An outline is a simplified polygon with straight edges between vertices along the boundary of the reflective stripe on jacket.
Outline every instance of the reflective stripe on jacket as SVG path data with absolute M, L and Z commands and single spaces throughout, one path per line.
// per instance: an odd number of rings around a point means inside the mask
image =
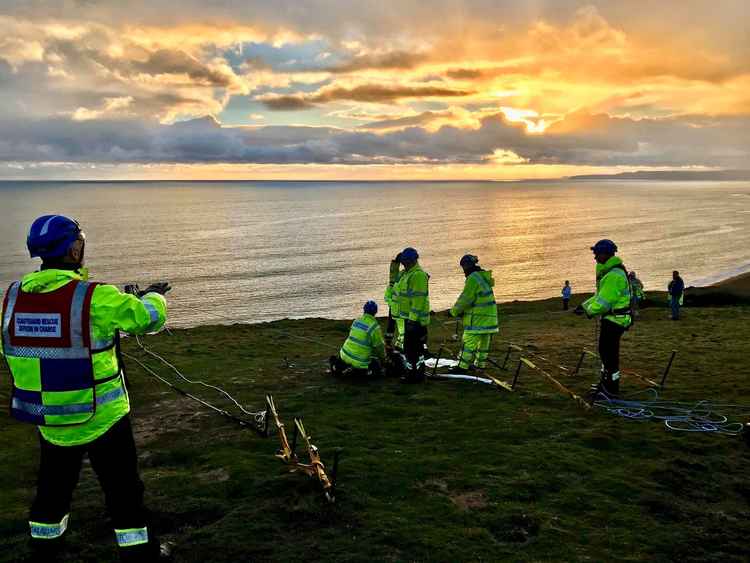
M 626 328 L 631 324 L 632 320 L 630 314 L 631 291 L 628 277 L 620 258 L 613 255 L 605 264 L 597 264 L 597 291 L 592 297 L 585 301 L 582 305 L 588 316 L 601 316 L 606 319 Z
M 466 277 L 465 284 L 463 291 L 450 311 L 452 317 L 463 313 L 463 320 L 464 332 L 468 334 L 491 334 L 499 332 L 497 307 L 493 290 L 495 282 L 491 271 L 477 270 Z
M 396 300 L 398 309 L 398 314 L 401 319 L 417 322 L 423 326 L 428 326 L 430 322 L 429 279 L 429 275 L 417 264 L 410 269 L 404 272 L 395 286 L 393 291 L 399 295 Z
M 116 377 L 120 372 L 115 341 L 118 330 L 136 334 L 158 331 L 166 321 L 167 309 L 165 298 L 158 293 L 150 293 L 140 298 L 120 292 L 114 285 L 96 285 L 91 298 L 90 315 L 91 361 L 96 385 L 95 390 L 97 401 L 95 414 L 89 421 L 75 426 L 57 427 L 40 426 L 39 430 L 44 438 L 55 445 L 68 446 L 87 444 L 102 435 L 130 410 L 129 400 L 121 377 Z M 75 280 L 82 280 L 81 274 L 73 271 L 48 269 L 26 275 L 21 282 L 20 291 L 27 293 L 48 293 L 59 289 Z M 8 357 L 13 378 L 28 379 L 28 369 L 23 362 L 15 362 Z M 33 358 L 25 358 L 26 363 L 37 361 Z
M 373 357 L 385 360 L 385 350 L 383 338 L 379 323 L 372 315 L 364 314 L 352 324 L 348 337 L 341 349 L 339 355 L 342 360 L 353 367 L 359 369 L 367 369 Z

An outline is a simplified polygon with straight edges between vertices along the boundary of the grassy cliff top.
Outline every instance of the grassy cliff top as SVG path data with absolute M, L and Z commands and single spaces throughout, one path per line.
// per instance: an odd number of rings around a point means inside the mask
M 345 339 L 350 322 L 311 319 L 254 325 L 205 326 L 147 337 L 146 344 L 191 376 L 223 386 L 250 409 L 262 409 L 264 393 L 273 393 L 282 419 L 291 427 L 293 416 L 301 416 L 327 463 L 336 448 L 342 448 L 337 504 L 327 505 L 316 482 L 288 471 L 274 456 L 278 443 L 274 436 L 263 439 L 169 390 L 130 361 L 128 371 L 141 470 L 158 532 L 175 543 L 176 561 L 520 561 L 745 561 L 750 530 L 750 484 L 747 479 L 748 447 L 738 437 L 670 432 L 661 423 L 628 421 L 597 410 L 587 412 L 534 371 L 522 370 L 517 391 L 510 393 L 470 382 L 434 381 L 411 387 L 390 379 L 354 383 L 334 380 L 324 373 L 328 357 Z M 750 404 L 747 330 L 750 308 L 741 303 L 722 306 L 686 307 L 682 321 L 670 322 L 666 307 L 648 307 L 622 342 L 622 366 L 651 379 L 659 379 L 672 350 L 679 350 L 662 397 L 673 400 Z M 502 332 L 493 342 L 493 357 L 503 360 L 510 341 L 520 345 L 529 358 L 579 395 L 599 376 L 590 359 L 578 376 L 571 375 L 583 347 L 594 349 L 594 323 L 560 311 L 559 300 L 501 304 Z M 36 429 L 10 421 L 5 410 L 0 416 L 0 561 L 14 561 L 25 548 L 27 510 L 33 495 L 37 460 Z M 68 538 L 70 561 L 109 561 L 115 558 L 113 534 L 104 515 L 103 497 L 88 464 L 74 498 Z M 429 346 L 436 351 L 456 330 L 444 313 L 433 316 Z M 128 338 L 123 349 L 174 381 L 168 370 L 144 354 Z M 228 403 L 206 388 L 184 385 L 190 392 L 228 407 Z M 641 379 L 625 375 L 622 385 L 625 394 L 645 389 Z M 489 373 L 508 380 L 513 374 L 495 369 Z M 3 382 L 0 400 L 7 401 L 8 385 Z

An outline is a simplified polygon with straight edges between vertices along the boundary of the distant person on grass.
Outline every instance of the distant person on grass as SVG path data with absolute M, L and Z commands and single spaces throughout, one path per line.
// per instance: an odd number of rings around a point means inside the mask
M 368 301 L 363 308 L 363 315 L 352 323 L 348 337 L 337 356 L 331 356 L 330 361 L 331 373 L 335 376 L 345 376 L 349 375 L 360 378 L 381 375 L 386 358 L 384 341 L 380 326 L 375 317 L 379 308 L 374 301 Z
M 41 268 L 11 285 L 5 296 L 2 315 L 2 351 L 12 375 L 11 414 L 20 421 L 37 425 L 39 430 L 40 460 L 36 497 L 30 510 L 31 560 L 47 563 L 58 560 L 69 521 L 71 498 L 78 481 L 83 457 L 87 455 L 104 491 L 105 500 L 122 560 L 146 562 L 159 560 L 160 546 L 149 524 L 143 503 L 144 487 L 138 473 L 136 449 L 129 416 L 130 406 L 119 350 L 119 330 L 140 335 L 160 330 L 166 321 L 167 306 L 164 294 L 171 289 L 167 283 L 154 284 L 142 293 L 133 285 L 135 295 L 120 292 L 115 286 L 88 282 L 88 273 L 84 266 L 85 236 L 77 222 L 60 215 L 45 215 L 32 223 L 26 242 L 31 256 L 42 258 Z
M 461 314 L 463 319 L 463 344 L 459 359 L 459 364 L 453 369 L 454 373 L 465 373 L 469 370 L 486 368 L 487 360 L 490 350 L 492 335 L 499 332 L 498 321 L 498 313 L 493 288 L 495 284 L 491 271 L 484 270 L 479 266 L 477 256 L 466 254 L 460 260 L 460 265 L 465 276 L 465 286 L 455 304 L 450 310 L 450 314 L 455 317 Z
M 579 315 L 585 314 L 588 318 L 601 317 L 598 350 L 602 365 L 599 382 L 592 386 L 591 395 L 595 397 L 600 394 L 607 396 L 617 396 L 619 392 L 619 382 L 620 378 L 619 363 L 620 339 L 632 322 L 630 306 L 631 297 L 627 272 L 620 258 L 615 256 L 618 247 L 610 240 L 604 238 L 591 247 L 596 261 L 596 291 L 594 295 L 576 308 L 574 312 Z
M 683 302 L 684 287 L 684 282 L 680 276 L 678 271 L 673 271 L 672 279 L 668 285 L 668 289 L 671 311 L 671 320 L 679 320 L 680 316 L 680 308 Z
M 633 297 L 632 302 L 633 310 L 632 312 L 634 317 L 638 317 L 639 313 L 640 303 L 644 300 L 645 296 L 642 282 L 638 279 L 635 271 L 630 271 L 628 275 Z
M 562 294 L 563 310 L 569 310 L 569 303 L 572 293 L 572 288 L 570 284 L 569 280 L 565 280 L 561 293 Z

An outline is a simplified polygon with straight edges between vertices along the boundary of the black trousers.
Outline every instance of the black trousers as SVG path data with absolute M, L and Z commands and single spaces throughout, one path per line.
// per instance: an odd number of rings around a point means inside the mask
M 78 482 L 83 456 L 87 454 L 105 495 L 105 501 L 114 529 L 128 529 L 148 527 L 148 515 L 143 503 L 144 487 L 138 473 L 136 449 L 129 416 L 125 416 L 103 435 L 89 444 L 65 447 L 53 445 L 40 436 L 40 463 L 36 497 L 30 510 L 30 521 L 44 523 L 59 523 L 70 511 L 72 494 Z M 158 555 L 159 545 L 154 533 L 149 529 L 149 543 L 121 549 L 123 559 L 150 561 Z M 32 548 L 40 548 L 46 551 L 55 546 L 49 544 L 49 539 L 32 539 Z
M 424 357 L 428 335 L 427 328 L 416 322 L 412 321 L 406 321 L 405 325 L 404 344 L 404 354 L 410 367 L 406 375 L 406 380 L 414 382 L 420 382 L 424 380 L 425 374 Z
M 329 364 L 332 374 L 336 377 L 345 377 L 350 376 L 354 379 L 362 380 L 371 377 L 380 377 L 382 374 L 382 367 L 379 361 L 375 359 L 372 359 L 367 369 L 356 368 L 348 364 L 341 359 L 339 355 L 329 357 Z
M 603 318 L 600 324 L 599 347 L 598 351 L 602 362 L 603 367 L 601 377 L 601 383 L 607 392 L 615 394 L 619 393 L 619 365 L 620 343 L 621 338 L 625 331 L 624 327 Z
M 568 310 L 569 308 L 569 300 L 568 298 L 564 298 L 562 299 L 563 303 L 563 310 Z

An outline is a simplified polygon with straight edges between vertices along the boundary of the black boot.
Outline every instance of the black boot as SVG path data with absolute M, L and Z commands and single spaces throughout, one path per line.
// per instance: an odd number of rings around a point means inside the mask
M 29 542 L 30 553 L 27 561 L 30 563 L 55 563 L 63 561 L 62 554 L 64 546 L 64 536 L 52 539 L 39 539 L 31 538 Z

